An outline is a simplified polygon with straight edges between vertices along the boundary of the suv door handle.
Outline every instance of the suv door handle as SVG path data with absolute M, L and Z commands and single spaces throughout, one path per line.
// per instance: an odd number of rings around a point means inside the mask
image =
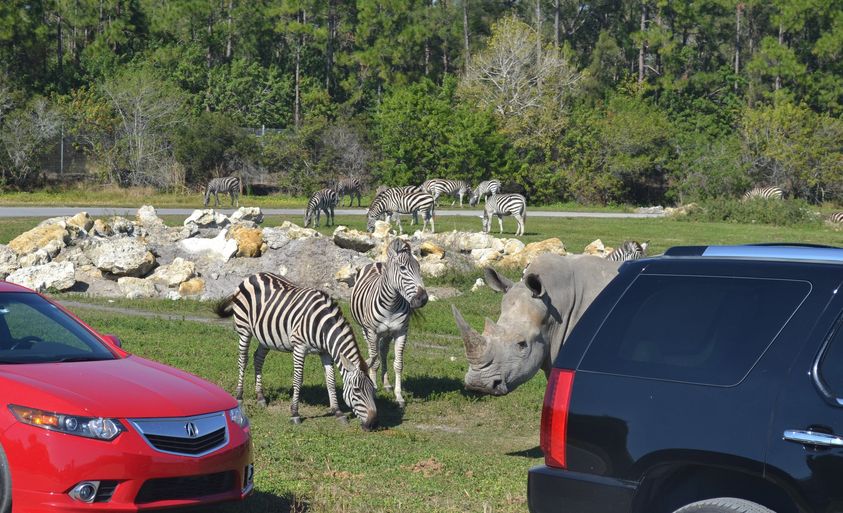
M 795 442 L 805 445 L 836 447 L 843 447 L 843 437 L 830 434 L 807 430 L 785 430 L 783 437 L 784 440 Z

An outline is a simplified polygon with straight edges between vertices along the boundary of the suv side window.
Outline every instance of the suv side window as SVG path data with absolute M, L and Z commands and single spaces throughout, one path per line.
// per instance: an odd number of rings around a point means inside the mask
M 828 343 L 827 347 L 822 356 L 819 365 L 819 370 L 818 374 L 826 388 L 826 390 L 836 398 L 843 398 L 843 321 L 838 322 L 837 328 Z
M 669 275 L 640 275 L 622 296 L 597 332 L 579 366 L 580 370 L 647 378 L 726 386 L 739 383 L 769 346 L 811 290 L 810 282 L 771 279 Z

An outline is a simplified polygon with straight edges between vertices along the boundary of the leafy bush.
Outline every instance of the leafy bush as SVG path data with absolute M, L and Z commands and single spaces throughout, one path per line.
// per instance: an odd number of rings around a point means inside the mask
M 680 218 L 689 221 L 726 222 L 752 224 L 768 224 L 780 226 L 815 224 L 820 223 L 820 217 L 805 200 L 774 200 L 756 199 L 748 201 L 744 201 L 733 199 L 717 198 L 704 201 L 699 204 L 699 208 L 690 209 L 688 215 Z

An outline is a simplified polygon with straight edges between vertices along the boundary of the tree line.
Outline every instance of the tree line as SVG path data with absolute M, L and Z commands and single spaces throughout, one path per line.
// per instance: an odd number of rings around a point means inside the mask
M 790 195 L 812 201 L 843 201 L 843 3 L 839 0 L 600 0 L 591 2 L 560 0 L 5 0 L 0 8 L 0 184 L 5 189 L 37 187 L 42 176 L 41 159 L 60 134 L 71 136 L 77 149 L 88 154 L 90 179 L 106 183 L 176 189 L 230 174 L 270 176 L 284 191 L 302 195 L 345 174 L 392 185 L 417 184 L 433 176 L 478 181 L 491 176 L 523 189 L 532 202 L 573 201 L 588 203 L 668 203 L 738 195 L 755 185 L 779 185 Z

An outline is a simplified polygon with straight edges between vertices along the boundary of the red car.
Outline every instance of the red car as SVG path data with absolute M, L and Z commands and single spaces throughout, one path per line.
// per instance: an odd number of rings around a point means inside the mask
M 100 335 L 68 311 L 29 289 L 0 281 L 0 513 L 47 512 L 140 511 L 244 499 L 253 488 L 253 471 L 249 422 L 233 397 L 219 387 L 186 372 L 124 352 L 117 337 Z

